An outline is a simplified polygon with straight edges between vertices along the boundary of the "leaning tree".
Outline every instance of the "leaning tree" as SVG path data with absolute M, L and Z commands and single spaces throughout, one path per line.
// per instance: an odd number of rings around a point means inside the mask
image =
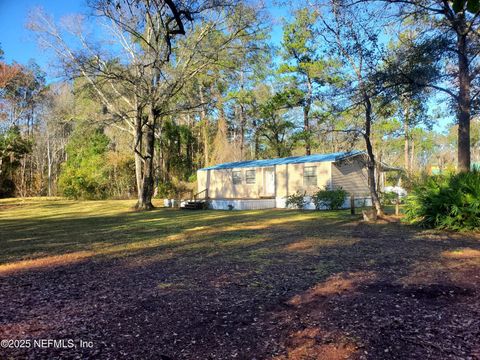
M 383 56 L 383 47 L 376 34 L 382 29 L 381 25 L 370 20 L 375 17 L 376 9 L 369 9 L 364 7 L 346 6 L 345 2 L 340 0 L 330 0 L 321 4 L 320 28 L 321 28 L 319 40 L 334 61 L 338 64 L 337 77 L 331 84 L 334 90 L 331 99 L 334 103 L 338 113 L 355 112 L 364 118 L 360 125 L 355 125 L 346 129 L 334 129 L 334 131 L 354 132 L 363 138 L 367 155 L 367 173 L 369 189 L 373 204 L 378 215 L 384 214 L 377 191 L 375 172 L 378 166 L 372 142 L 372 126 L 376 118 L 375 104 L 384 90 L 376 80 L 378 71 L 381 67 Z

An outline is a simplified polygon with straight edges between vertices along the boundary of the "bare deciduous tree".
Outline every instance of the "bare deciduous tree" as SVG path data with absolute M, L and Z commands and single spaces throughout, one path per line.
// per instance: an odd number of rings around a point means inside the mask
M 244 35 L 251 24 L 240 20 L 233 24 L 228 21 L 229 16 L 240 9 L 234 2 L 225 2 L 220 6 L 214 1 L 191 1 L 178 4 L 168 0 L 120 1 L 97 0 L 90 3 L 95 12 L 99 26 L 103 29 L 101 41 L 93 42 L 94 35 L 86 36 L 85 22 L 79 17 L 71 18 L 62 28 L 41 11 L 31 20 L 30 27 L 38 35 L 39 43 L 54 50 L 68 75 L 85 78 L 90 88 L 98 97 L 113 121 L 113 125 L 120 127 L 132 134 L 133 150 L 135 157 L 137 189 L 138 193 L 137 209 L 153 209 L 151 200 L 154 192 L 154 156 L 156 136 L 161 121 L 166 116 L 186 110 L 195 105 L 176 100 L 186 83 L 212 64 L 218 61 L 222 51 L 230 46 L 235 39 Z M 77 40 L 76 48 L 66 40 L 66 36 L 73 37 Z

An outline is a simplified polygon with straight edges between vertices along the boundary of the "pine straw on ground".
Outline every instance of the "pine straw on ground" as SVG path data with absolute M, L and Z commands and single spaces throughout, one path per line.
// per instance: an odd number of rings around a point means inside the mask
M 480 359 L 480 236 L 473 234 L 457 234 L 420 230 L 395 222 L 384 221 L 368 224 L 343 212 L 258 211 L 234 212 L 156 210 L 146 213 L 129 212 L 130 202 L 116 201 L 74 203 L 60 199 L 50 200 L 31 199 L 21 203 L 14 200 L 0 201 L 0 339 L 74 339 L 75 348 L 32 348 L 0 349 L 0 358 L 53 359 L 57 358 L 152 359 Z M 93 348 L 79 348 L 78 340 L 93 342 Z

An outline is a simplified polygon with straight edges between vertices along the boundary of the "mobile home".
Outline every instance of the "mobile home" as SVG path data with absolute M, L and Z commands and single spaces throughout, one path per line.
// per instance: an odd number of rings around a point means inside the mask
M 197 173 L 198 192 L 201 197 L 209 200 L 212 209 L 249 209 L 286 208 L 286 197 L 301 191 L 311 195 L 322 187 L 332 189 L 341 187 L 359 200 L 370 202 L 366 162 L 366 154 L 362 151 L 352 151 L 348 152 L 342 152 L 260 160 L 253 160 L 220 164 L 200 169 Z M 307 208 L 312 208 L 313 204 L 307 199 Z

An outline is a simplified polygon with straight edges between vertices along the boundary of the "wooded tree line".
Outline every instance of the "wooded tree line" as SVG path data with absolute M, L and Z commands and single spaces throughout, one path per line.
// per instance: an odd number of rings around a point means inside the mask
M 197 168 L 228 161 L 364 149 L 367 153 L 372 199 L 380 212 L 374 169 L 380 161 L 405 168 L 406 177 L 412 177 L 431 168 L 469 171 L 472 162 L 479 161 L 480 125 L 477 119 L 480 63 L 477 56 L 479 51 L 478 4 L 474 1 L 407 0 L 361 1 L 320 0 L 305 8 L 292 8 L 292 15 L 281 22 L 281 42 L 272 37 L 274 22 L 267 8 L 245 1 L 93 0 L 88 3 L 93 16 L 71 16 L 58 21 L 39 9 L 32 14 L 28 25 L 42 49 L 51 51 L 62 82 L 46 82 L 46 73 L 33 62 L 25 65 L 0 61 L 0 196 L 64 195 L 75 198 L 136 197 L 138 209 L 150 209 L 153 195 L 164 197 L 181 196 L 193 189 Z M 438 131 L 440 119 L 448 119 L 452 125 L 446 131 Z

